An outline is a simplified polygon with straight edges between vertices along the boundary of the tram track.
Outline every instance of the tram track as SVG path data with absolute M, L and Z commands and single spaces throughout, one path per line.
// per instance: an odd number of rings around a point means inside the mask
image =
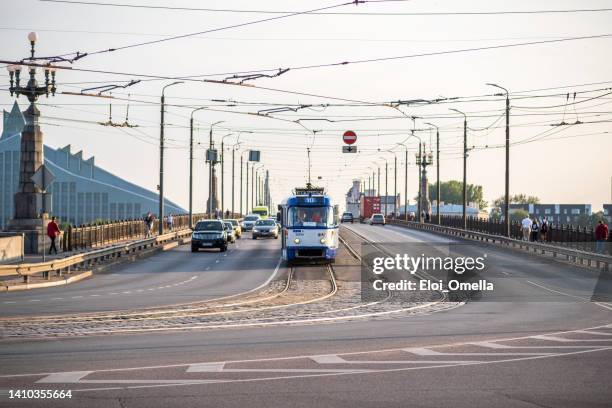
M 359 301 L 359 291 L 342 289 L 337 280 L 332 265 L 324 265 L 326 278 L 312 281 L 295 279 L 299 272 L 311 272 L 308 268 L 321 268 L 321 266 L 301 265 L 290 267 L 282 287 L 274 294 L 242 301 L 213 305 L 209 302 L 200 307 L 195 307 L 149 310 L 134 310 L 126 312 L 104 312 L 67 316 L 36 316 L 24 318 L 15 317 L 0 319 L 0 338 L 6 339 L 25 338 L 45 338 L 122 333 L 202 329 L 210 329 L 288 324 L 337 322 L 358 319 L 392 315 L 415 310 L 425 311 L 436 303 L 401 305 L 383 306 L 393 298 L 389 291 L 384 299 L 371 302 L 354 304 Z M 341 243 L 353 257 L 361 262 L 361 255 L 343 238 Z M 308 289 L 316 295 L 309 297 Z M 254 308 L 241 306 L 257 304 Z

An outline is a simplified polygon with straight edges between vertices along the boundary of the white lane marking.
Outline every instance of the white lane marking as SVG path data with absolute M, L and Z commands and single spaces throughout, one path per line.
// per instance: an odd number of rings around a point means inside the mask
M 511 275 L 507 272 L 502 270 L 500 270 L 501 273 L 505 275 L 509 276 Z
M 320 355 L 316 356 L 312 356 L 309 358 L 319 364 L 341 364 L 346 362 L 346 360 L 337 355 Z
M 437 361 L 433 360 L 346 360 L 337 355 L 323 355 L 319 356 L 311 356 L 310 359 L 311 359 L 319 364 L 441 364 L 439 363 L 453 364 L 471 362 L 480 362 L 477 360 L 441 360 Z
M 511 348 L 513 347 L 492 342 L 481 341 L 483 342 L 477 342 L 471 343 L 471 344 L 482 347 L 496 349 L 506 349 Z
M 40 300 L 38 299 L 32 299 L 27 301 L 31 302 L 40 302 Z
M 101 295 L 97 294 L 94 294 L 90 295 L 90 297 L 98 297 Z
M 545 355 L 550 355 L 555 353 L 539 352 L 536 353 L 532 352 L 511 352 L 495 353 L 497 352 L 489 353 L 474 353 L 470 352 L 456 353 L 439 352 L 426 348 L 407 348 L 402 350 L 406 351 L 406 352 L 421 356 L 519 356 L 524 355 L 522 356 L 530 355 L 534 356 Z
M 7 304 L 12 304 L 17 302 L 15 301 L 5 301 L 2 303 Z
M 65 298 L 61 297 L 57 297 L 55 298 L 50 299 L 52 300 L 62 300 Z
M 482 365 L 497 364 L 509 362 L 525 361 L 555 357 L 580 354 L 601 351 L 612 350 L 612 346 L 595 350 L 584 350 L 566 353 L 561 353 L 549 355 L 543 355 L 506 359 L 502 360 L 482 361 L 474 363 L 441 364 L 426 366 L 408 367 L 372 370 L 365 373 L 357 372 L 323 373 L 316 373 L 300 375 L 286 376 L 266 377 L 241 379 L 225 380 L 210 380 L 209 383 L 237 383 L 256 382 L 277 380 L 300 379 L 309 378 L 367 374 L 397 372 L 402 372 L 427 369 L 455 367 L 470 365 Z M 75 389 L 74 392 L 83 392 L 120 389 L 123 390 L 128 389 L 151 388 L 200 384 L 199 382 L 184 383 L 178 384 L 177 381 L 173 384 L 150 385 L 140 386 L 111 387 L 84 389 Z
M 542 335 L 538 335 L 540 336 L 534 336 L 535 339 L 548 341 L 559 342 L 567 343 L 570 342 L 603 342 L 612 341 L 612 339 L 570 339 L 554 336 Z
M 212 363 L 207 363 L 193 364 L 188 366 L 186 372 L 221 372 L 225 366 L 225 362 L 216 362 Z
M 586 334 L 597 335 L 608 336 L 612 336 L 612 332 L 603 332 L 587 330 L 577 330 L 576 333 Z
M 551 292 L 578 299 L 589 302 L 589 299 L 583 297 L 577 296 L 551 289 L 539 284 L 535 283 L 531 281 L 527 280 L 526 282 L 533 285 L 548 291 Z
M 70 298 L 75 299 L 83 298 L 83 296 L 79 295 L 80 296 L 74 296 Z
M 105 372 L 119 372 L 141 370 L 164 369 L 182 367 L 198 364 L 213 364 L 216 362 L 199 362 L 197 363 L 186 363 L 146 366 L 122 368 L 101 369 L 94 371 L 98 373 Z M 248 363 L 259 362 L 282 361 L 288 361 L 298 359 L 307 359 L 312 357 L 312 355 L 298 355 L 294 356 L 268 358 L 233 360 L 224 363 Z M 342 353 L 343 356 L 356 355 L 361 355 L 365 353 L 371 353 L 375 354 L 401 351 L 405 351 L 407 348 L 392 348 L 388 349 L 380 349 Z M 594 326 L 585 328 L 578 330 L 571 330 L 546 333 L 546 335 L 570 334 L 579 331 L 593 330 L 605 328 L 612 328 L 612 324 L 604 324 L 606 325 Z M 601 346 L 596 349 L 573 351 L 565 353 L 557 353 L 552 356 L 556 356 L 572 355 L 599 351 L 603 351 L 612 350 L 611 346 Z M 0 374 L 0 378 L 8 378 L 29 377 L 44 376 L 54 374 L 50 372 L 43 372 L 41 373 L 5 374 Z M 441 348 L 462 346 L 471 344 L 474 342 L 459 342 L 457 343 L 449 343 L 430 346 L 429 350 L 432 348 Z M 515 359 L 488 361 L 483 361 L 482 364 L 510 361 L 518 361 L 536 359 L 550 356 L 548 354 L 541 357 L 531 357 Z M 493 341 L 502 342 L 532 339 L 534 336 L 524 336 L 520 337 L 515 337 L 496 339 Z M 398 371 L 396 369 L 391 371 Z
M 72 372 L 65 372 L 53 373 L 35 382 L 37 383 L 75 383 L 80 381 L 84 377 L 92 373 L 94 371 L 76 371 Z

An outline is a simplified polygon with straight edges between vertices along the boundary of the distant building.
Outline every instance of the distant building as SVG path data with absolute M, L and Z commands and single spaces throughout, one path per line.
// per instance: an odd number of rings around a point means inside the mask
M 393 214 L 397 214 L 397 210 L 399 209 L 399 194 L 396 196 L 391 195 L 385 196 L 381 196 L 381 201 L 380 208 L 381 206 L 381 211 L 386 217 Z
M 585 215 L 590 216 L 592 212 L 590 204 L 510 204 L 509 209 L 510 213 L 520 209 L 528 212 L 530 216 L 540 218 L 546 217 L 549 221 L 555 224 L 573 224 L 578 222 L 581 216 Z
M 149 211 L 157 215 L 158 209 L 158 194 L 126 181 L 95 165 L 94 157 L 85 160 L 81 151 L 73 154 L 70 144 L 57 150 L 48 146 L 44 147 L 45 164 L 56 177 L 48 191 L 52 193 L 52 209 L 51 214 L 57 216 L 61 222 L 69 222 L 75 225 L 89 223 L 96 220 L 113 220 L 139 218 Z M 10 113 L 3 111 L 3 130 L 0 136 L 0 231 L 14 215 L 13 197 L 18 187 L 21 134 L 25 121 L 16 102 Z M 165 213 L 186 213 L 184 209 L 169 200 L 165 200 Z
M 612 223 L 612 204 L 604 204 L 603 207 L 603 214 L 607 221 L 607 223 Z

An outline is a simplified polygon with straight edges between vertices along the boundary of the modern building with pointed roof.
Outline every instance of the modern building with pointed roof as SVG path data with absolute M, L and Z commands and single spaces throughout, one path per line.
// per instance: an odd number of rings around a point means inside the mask
M 73 153 L 71 145 L 56 149 L 48 146 L 44 147 L 45 164 L 56 177 L 48 191 L 52 194 L 52 207 L 50 214 L 59 218 L 60 222 L 68 222 L 74 225 L 86 224 L 98 220 L 116 220 L 140 218 L 148 211 L 156 214 L 158 210 L 158 194 L 127 181 L 95 165 L 95 157 L 84 159 L 82 151 Z M 18 188 L 21 134 L 26 121 L 16 102 L 10 112 L 3 111 L 3 128 L 0 137 L 0 230 L 4 229 L 14 214 L 14 195 Z M 185 209 L 166 199 L 164 213 L 186 213 Z

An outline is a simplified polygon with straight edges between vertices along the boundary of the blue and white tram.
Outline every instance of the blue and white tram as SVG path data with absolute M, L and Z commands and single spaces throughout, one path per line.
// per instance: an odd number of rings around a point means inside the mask
M 291 264 L 297 261 L 323 261 L 329 263 L 334 262 L 338 247 L 338 206 L 334 206 L 331 198 L 320 188 L 309 187 L 305 188 L 296 188 L 294 194 L 286 199 L 278 206 L 280 219 L 282 227 L 282 258 Z

